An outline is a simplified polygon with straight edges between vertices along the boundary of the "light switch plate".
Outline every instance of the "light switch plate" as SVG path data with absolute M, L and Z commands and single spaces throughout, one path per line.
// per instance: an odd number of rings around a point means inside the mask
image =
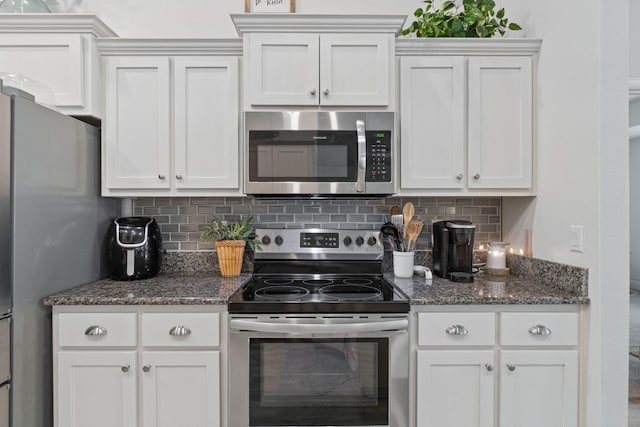
M 570 225 L 570 250 L 576 252 L 584 252 L 583 245 L 583 232 L 584 227 L 581 225 Z

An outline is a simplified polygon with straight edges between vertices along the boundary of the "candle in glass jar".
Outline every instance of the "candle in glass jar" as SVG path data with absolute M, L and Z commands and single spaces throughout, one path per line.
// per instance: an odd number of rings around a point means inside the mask
M 500 242 L 492 242 L 488 244 L 489 248 L 487 254 L 487 267 L 494 269 L 502 269 L 506 268 L 506 247 L 510 243 Z

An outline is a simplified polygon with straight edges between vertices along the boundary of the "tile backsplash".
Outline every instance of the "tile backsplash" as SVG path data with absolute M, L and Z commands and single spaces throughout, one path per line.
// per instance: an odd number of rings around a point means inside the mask
M 472 221 L 476 225 L 475 246 L 490 241 L 501 241 L 502 198 L 496 197 L 391 197 L 365 200 L 359 199 L 312 200 L 306 199 L 259 199 L 247 197 L 191 198 L 167 198 L 138 198 L 133 201 L 133 214 L 154 217 L 161 227 L 164 248 L 168 251 L 192 251 L 213 249 L 213 243 L 200 241 L 200 233 L 205 225 L 215 216 L 223 220 L 230 221 L 249 215 L 254 215 L 254 225 L 259 228 L 342 228 L 377 229 L 389 218 L 389 208 L 394 205 L 402 206 L 409 201 L 415 205 L 415 216 L 425 221 L 425 228 L 418 240 L 417 250 L 431 249 L 431 222 L 446 219 L 460 219 Z

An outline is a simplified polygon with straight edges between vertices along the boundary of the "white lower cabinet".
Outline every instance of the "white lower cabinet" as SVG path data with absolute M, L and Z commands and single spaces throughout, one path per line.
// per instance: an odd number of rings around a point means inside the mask
M 481 313 L 455 312 L 417 312 L 417 342 L 415 382 L 415 426 L 420 427 L 490 427 L 494 426 L 513 427 L 578 427 L 578 314 L 574 312 L 559 313 L 533 312 L 485 312 Z
M 577 350 L 515 350 L 501 352 L 500 393 L 500 414 L 501 426 L 533 427 L 573 427 L 578 425 L 577 388 L 578 381 L 577 362 Z
M 131 308 L 98 312 L 82 307 L 62 308 L 54 307 L 54 426 L 59 427 L 168 427 L 178 426 L 201 427 L 218 427 L 222 425 L 222 401 L 220 321 L 220 312 L 180 312 L 169 308 L 167 313 L 161 309 Z
M 101 351 L 62 351 L 58 353 L 57 376 L 55 391 L 57 398 L 55 425 L 62 427 L 112 427 L 116 426 L 133 427 L 137 426 L 136 357 L 135 351 Z
M 417 414 L 417 426 L 438 426 L 492 427 L 494 418 L 493 410 L 494 404 L 494 374 L 486 368 L 493 365 L 493 351 L 487 350 L 417 350 L 417 393 L 418 397 Z
M 142 412 L 143 427 L 171 427 L 175 426 L 206 427 L 220 425 L 220 351 L 197 351 L 185 352 L 149 351 L 142 354 Z

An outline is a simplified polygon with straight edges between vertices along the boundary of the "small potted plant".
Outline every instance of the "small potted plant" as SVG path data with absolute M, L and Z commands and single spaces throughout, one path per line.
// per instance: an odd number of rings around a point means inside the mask
M 504 7 L 495 12 L 495 0 L 466 0 L 444 1 L 437 9 L 433 4 L 433 0 L 424 0 L 426 7 L 415 10 L 414 15 L 417 19 L 408 27 L 403 30 L 401 34 L 406 35 L 414 33 L 416 37 L 457 37 L 488 38 L 492 37 L 497 33 L 504 35 L 507 29 L 514 31 L 521 30 L 520 26 L 513 22 L 509 22 L 505 15 Z
M 221 275 L 224 277 L 236 277 L 240 275 L 244 253 L 245 245 L 248 244 L 251 249 L 255 250 L 256 244 L 252 222 L 254 217 L 250 216 L 243 219 L 235 221 L 229 224 L 216 217 L 213 218 L 210 224 L 205 227 L 201 234 L 201 239 L 205 241 L 213 241 L 215 244 Z

